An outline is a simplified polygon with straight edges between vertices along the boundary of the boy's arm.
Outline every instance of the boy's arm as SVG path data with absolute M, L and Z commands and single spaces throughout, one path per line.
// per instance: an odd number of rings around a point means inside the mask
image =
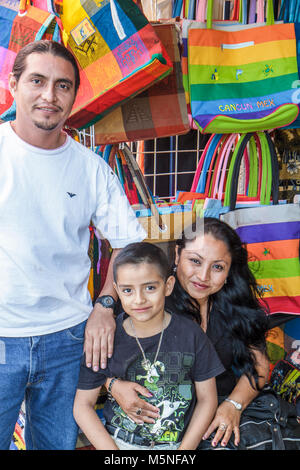
M 186 430 L 180 446 L 179 446 L 178 450 L 195 450 L 198 446 L 208 426 L 212 420 L 216 411 L 218 402 L 217 397 L 216 382 L 214 377 L 207 380 L 199 382 L 195 382 L 195 389 L 197 401 L 192 417 Z
M 74 403 L 74 417 L 78 425 L 93 446 L 98 450 L 119 450 L 114 441 L 106 430 L 95 410 L 95 406 L 101 387 L 98 388 L 90 390 L 77 390 Z

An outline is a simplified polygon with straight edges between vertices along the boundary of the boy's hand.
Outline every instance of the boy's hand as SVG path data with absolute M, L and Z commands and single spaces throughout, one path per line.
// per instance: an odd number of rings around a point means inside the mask
M 86 363 L 87 367 L 92 367 L 95 371 L 99 370 L 100 364 L 102 369 L 106 368 L 107 362 L 107 358 L 111 357 L 113 351 L 113 347 L 115 330 L 115 320 L 113 314 L 113 310 L 104 307 L 98 303 L 94 306 L 86 325 L 85 334 L 84 351 L 86 355 Z
M 149 398 L 153 395 L 146 388 L 136 383 L 128 381 L 118 380 L 113 385 L 111 393 L 113 397 L 129 418 L 138 424 L 149 423 L 155 423 L 155 419 L 159 418 L 159 409 L 138 396 L 139 394 Z

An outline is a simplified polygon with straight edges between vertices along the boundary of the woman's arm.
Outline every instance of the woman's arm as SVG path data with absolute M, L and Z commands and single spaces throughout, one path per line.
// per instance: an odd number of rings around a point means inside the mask
M 240 377 L 240 378 L 228 398 L 229 398 L 243 405 L 241 411 L 236 409 L 232 403 L 223 401 L 218 408 L 214 419 L 206 431 L 203 437 L 204 439 L 208 438 L 211 433 L 217 429 L 212 445 L 216 446 L 221 439 L 221 446 L 226 446 L 233 431 L 234 434 L 234 442 L 236 446 L 239 444 L 240 437 L 239 426 L 241 413 L 259 393 L 259 391 L 254 389 L 250 384 L 248 378 L 244 375 Z M 257 372 L 260 377 L 258 381 L 260 389 L 267 383 L 269 374 L 269 362 L 266 356 L 258 350 L 253 350 L 253 354 L 255 355 Z M 221 423 L 226 425 L 226 429 L 225 431 L 220 428 Z
M 215 413 L 217 406 L 217 395 L 215 377 L 201 382 L 195 382 L 195 389 L 197 398 L 197 402 L 191 419 L 178 450 L 193 450 L 197 448 L 208 425 L 211 421 Z
M 152 397 L 151 391 L 137 383 L 118 379 L 113 384 L 111 388 L 111 394 L 126 414 L 130 418 L 137 424 L 150 423 L 155 423 L 155 419 L 159 418 L 159 408 L 152 405 L 143 399 L 139 397 L 139 394 L 148 398 Z M 112 379 L 113 378 L 108 378 L 105 384 L 107 390 Z M 135 413 L 139 410 L 141 410 L 140 414 Z
M 99 418 L 95 410 L 95 405 L 100 391 L 100 387 L 92 390 L 77 390 L 74 403 L 74 417 L 78 425 L 91 443 L 97 450 L 118 450 L 118 448 Z

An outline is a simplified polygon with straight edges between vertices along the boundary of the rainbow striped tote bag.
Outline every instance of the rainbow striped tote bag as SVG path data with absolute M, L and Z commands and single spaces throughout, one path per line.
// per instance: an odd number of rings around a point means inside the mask
M 241 25 L 213 26 L 211 21 L 213 0 L 208 0 L 208 17 L 207 24 L 194 22 L 188 27 L 188 81 L 192 118 L 202 133 L 245 133 L 282 127 L 291 123 L 297 118 L 299 110 L 295 96 L 295 85 L 299 79 L 294 24 L 274 23 L 273 0 L 268 0 L 267 24 L 260 23 Z
M 163 45 L 156 34 L 153 27 L 133 0 L 62 0 L 62 11 L 60 15 L 63 29 L 62 37 L 65 45 L 75 56 L 80 68 L 81 84 L 67 125 L 76 128 L 85 128 L 98 121 L 111 110 L 125 102 L 132 97 L 148 88 L 159 80 L 167 76 L 172 70 L 172 63 Z
M 226 222 L 236 230 L 242 240 L 247 246 L 249 257 L 249 265 L 256 279 L 264 300 L 268 305 L 270 314 L 280 313 L 291 314 L 300 314 L 300 205 L 295 203 L 279 205 L 255 207 L 235 210 L 221 216 L 222 220 Z

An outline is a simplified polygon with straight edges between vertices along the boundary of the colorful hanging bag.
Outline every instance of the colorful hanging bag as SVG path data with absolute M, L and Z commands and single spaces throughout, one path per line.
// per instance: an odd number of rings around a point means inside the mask
M 136 4 L 131 0 L 108 0 L 101 2 L 96 2 L 88 0 L 63 0 L 60 17 L 63 25 L 63 41 L 65 45 L 75 56 L 80 67 L 81 84 L 68 123 L 69 127 L 80 128 L 85 128 L 95 123 L 111 110 L 125 101 L 146 89 L 172 72 L 172 63 L 165 49 L 159 40 L 152 26 Z
M 231 210 L 220 217 L 236 230 L 242 241 L 246 244 L 249 256 L 249 265 L 256 279 L 264 299 L 268 306 L 270 314 L 280 313 L 300 315 L 300 261 L 299 257 L 300 221 L 300 204 L 279 204 L 277 205 Z
M 268 0 L 267 24 L 232 25 L 226 26 L 212 26 L 212 16 L 213 0 L 207 0 L 207 25 L 195 22 L 188 27 L 188 80 L 192 117 L 202 133 L 229 133 L 236 132 L 243 133 L 276 128 L 292 123 L 297 117 L 299 110 L 293 98 L 293 84 L 299 80 L 297 61 L 295 30 L 294 24 L 274 23 L 273 1 Z
M 173 71 L 165 78 L 112 111 L 95 124 L 95 144 L 97 145 L 151 139 L 183 134 L 187 133 L 190 129 L 187 111 L 187 106 L 182 81 L 182 74 L 180 64 L 180 55 L 175 25 L 154 23 L 153 26 L 157 35 L 166 49 L 169 56 L 173 64 Z

